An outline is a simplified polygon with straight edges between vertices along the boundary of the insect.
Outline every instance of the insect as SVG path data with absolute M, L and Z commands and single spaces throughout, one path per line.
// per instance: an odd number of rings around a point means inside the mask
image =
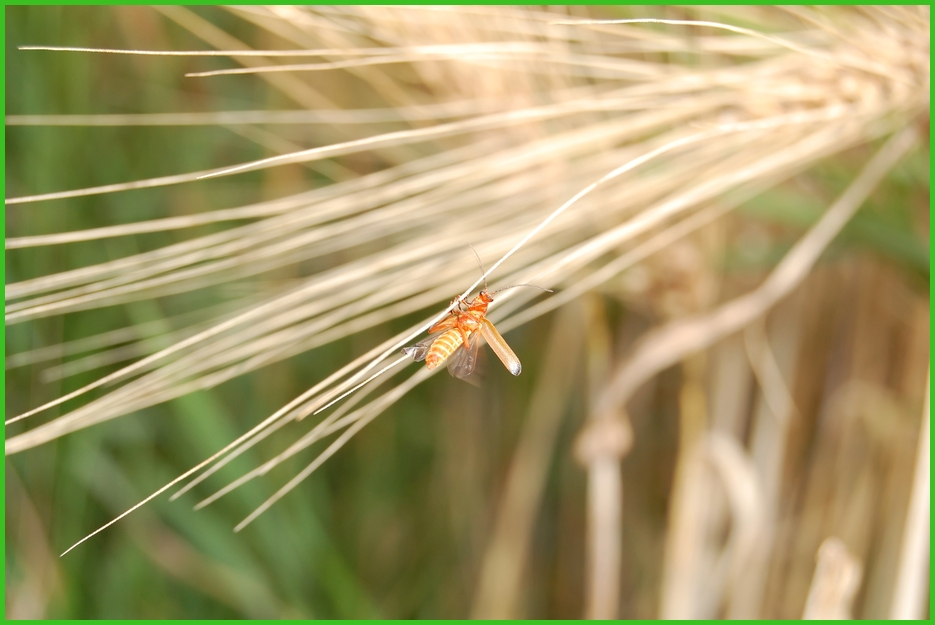
M 525 284 L 511 286 L 489 293 L 485 279 L 484 289 L 469 303 L 459 297 L 451 302 L 455 306 L 448 316 L 429 328 L 430 336 L 416 344 L 401 350 L 418 362 L 425 360 L 427 369 L 434 369 L 447 360 L 449 373 L 454 377 L 467 379 L 475 369 L 479 347 L 482 341 L 486 341 L 510 373 L 517 377 L 523 368 L 519 359 L 486 315 L 489 304 L 494 301 L 493 295 L 507 289 L 523 286 L 541 287 Z

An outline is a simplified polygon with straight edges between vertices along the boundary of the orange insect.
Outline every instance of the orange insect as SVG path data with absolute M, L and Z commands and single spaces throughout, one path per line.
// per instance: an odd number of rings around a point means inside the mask
M 424 360 L 428 369 L 434 369 L 447 360 L 449 373 L 454 377 L 465 379 L 469 377 L 474 370 L 481 341 L 477 336 L 478 333 L 489 345 L 510 373 L 517 377 L 521 372 L 521 362 L 486 315 L 489 304 L 494 301 L 492 295 L 507 289 L 523 286 L 537 286 L 523 284 L 500 289 L 492 294 L 488 292 L 485 279 L 485 288 L 469 303 L 459 297 L 451 303 L 458 303 L 447 317 L 429 328 L 429 337 L 410 347 L 403 348 L 403 352 L 410 356 L 417 362 Z

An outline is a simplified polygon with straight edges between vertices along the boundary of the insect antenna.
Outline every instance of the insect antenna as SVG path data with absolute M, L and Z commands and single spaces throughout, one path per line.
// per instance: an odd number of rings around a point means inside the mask
M 502 291 L 518 287 L 532 287 L 540 289 L 547 292 L 553 292 L 552 290 L 537 285 L 527 284 L 518 284 L 499 289 L 490 294 L 491 296 Z M 473 245 L 468 243 L 474 254 L 481 269 L 483 274 L 486 274 L 486 270 L 480 257 Z M 486 279 L 484 275 L 484 290 L 487 291 L 488 287 Z
M 482 271 L 484 283 L 484 290 L 486 291 L 488 287 L 486 279 L 486 270 L 479 255 L 475 249 L 472 244 L 468 243 L 469 246 L 472 250 L 475 256 Z

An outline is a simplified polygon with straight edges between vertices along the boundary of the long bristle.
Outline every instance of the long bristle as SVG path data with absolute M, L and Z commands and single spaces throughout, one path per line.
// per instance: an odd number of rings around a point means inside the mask
M 379 618 L 430 614 L 446 617 L 757 618 L 925 616 L 925 458 L 920 441 L 929 341 L 929 162 L 910 131 L 930 117 L 930 9 L 926 6 L 347 6 L 7 7 L 7 425 L 9 574 L 7 617 L 96 619 L 102 615 Z M 489 376 L 478 391 L 447 379 L 419 386 L 437 372 L 411 362 L 426 357 L 426 329 L 465 313 L 477 288 L 476 313 L 499 294 L 489 318 L 506 337 L 526 365 L 521 379 Z M 60 561 L 53 556 L 106 518 L 123 518 L 162 475 L 190 479 L 174 496 L 229 503 L 191 525 L 142 519 L 128 542 L 112 527 Z M 398 421 L 365 439 L 326 480 L 286 499 L 271 525 L 231 537 L 232 511 L 244 510 L 243 528 L 302 482 L 380 414 L 399 402 Z M 98 554 L 120 554 L 124 542 L 147 564 L 116 585 Z M 147 588 L 166 588 L 164 603 L 134 604 L 134 579 Z M 379 485 L 360 497 L 355 475 Z M 463 257 L 467 241 L 482 276 Z M 558 539 L 536 542 L 543 526 Z M 147 566 L 173 582 L 146 577 Z

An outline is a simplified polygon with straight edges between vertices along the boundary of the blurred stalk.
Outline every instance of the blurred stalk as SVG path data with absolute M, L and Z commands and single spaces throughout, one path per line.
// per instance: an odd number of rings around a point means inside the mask
M 918 437 L 918 448 L 910 504 L 905 526 L 895 587 L 895 594 L 891 609 L 890 618 L 903 620 L 908 619 L 926 619 L 925 592 L 929 589 L 930 560 L 930 374 L 930 370 L 926 376 L 927 381 L 921 428 Z
M 632 432 L 628 417 L 624 414 L 616 415 L 592 414 L 576 444 L 576 455 L 579 461 L 587 467 L 587 560 L 588 564 L 585 619 L 617 619 L 619 604 L 622 529 L 621 523 L 623 500 L 620 462 L 632 446 Z
M 5 472 L 6 502 L 6 539 L 23 551 L 25 556 L 21 560 L 22 569 L 17 570 L 7 560 L 6 577 L 6 595 L 5 618 L 13 620 L 36 620 L 49 618 L 49 605 L 60 598 L 63 588 L 63 574 L 61 565 L 49 541 L 48 532 L 41 515 L 20 479 L 16 469 L 8 465 Z
M 719 307 L 710 313 L 679 320 L 652 332 L 636 347 L 632 356 L 620 367 L 600 400 L 597 414 L 610 415 L 624 406 L 636 389 L 659 372 L 753 322 L 793 291 L 807 275 L 817 260 L 886 174 L 915 144 L 917 134 L 913 127 L 908 127 L 889 139 L 867 164 L 853 182 L 815 225 L 802 237 L 758 288 Z M 604 553 L 602 557 L 609 560 L 614 556 Z
M 862 568 L 858 560 L 850 554 L 842 541 L 835 537 L 831 537 L 822 542 L 817 555 L 817 562 L 803 617 L 807 620 L 848 620 L 852 618 L 851 604 L 859 587 L 862 575 Z
M 759 479 L 760 499 L 763 507 L 762 526 L 758 533 L 758 539 L 748 567 L 731 590 L 728 618 L 760 618 L 780 507 L 780 495 L 789 431 L 795 417 L 802 419 L 796 407 L 788 381 L 793 378 L 801 337 L 801 293 L 797 293 L 774 312 L 769 329 L 764 319 L 748 326 L 744 333 L 744 341 L 751 367 L 761 391 L 754 411 L 750 437 L 750 455 Z
M 619 605 L 623 498 L 620 462 L 630 449 L 633 437 L 628 415 L 596 411 L 600 394 L 610 374 L 611 341 L 602 304 L 592 296 L 588 337 L 588 372 L 591 410 L 588 421 L 580 433 L 575 445 L 575 456 L 587 470 L 586 516 L 586 559 L 587 573 L 585 603 L 585 619 L 614 619 L 618 617 Z
M 704 530 L 710 524 L 709 517 L 718 515 L 720 499 L 713 497 L 711 480 L 704 479 L 702 458 L 696 458 L 707 428 L 707 402 L 704 379 L 707 360 L 704 353 L 698 353 L 686 359 L 682 367 L 683 380 L 679 397 L 679 438 L 668 524 L 665 543 L 666 547 L 660 616 L 664 618 L 704 618 L 705 612 L 696 603 L 699 593 L 692 591 L 698 587 L 696 576 L 698 567 L 703 558 L 701 551 L 705 545 Z
M 484 619 L 500 619 L 523 618 L 521 598 L 522 578 L 529 561 L 529 553 L 560 425 L 571 396 L 584 341 L 585 317 L 581 302 L 574 301 L 559 309 L 544 356 L 543 364 L 508 473 L 491 540 L 485 552 L 471 618 Z

